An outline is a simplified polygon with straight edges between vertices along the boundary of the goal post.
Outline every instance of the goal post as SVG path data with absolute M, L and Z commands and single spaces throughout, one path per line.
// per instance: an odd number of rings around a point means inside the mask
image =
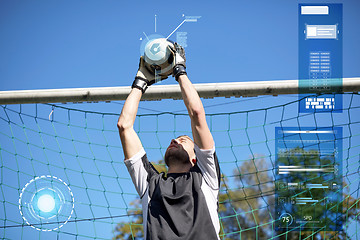
M 207 122 L 215 142 L 221 173 L 218 212 L 221 239 L 354 239 L 359 236 L 360 218 L 360 174 L 360 77 L 354 78 L 345 78 L 337 93 L 342 97 L 341 113 L 331 110 L 326 113 L 315 110 L 310 114 L 297 111 L 303 95 L 305 88 L 300 87 L 297 80 L 262 81 L 194 84 L 201 98 L 215 98 L 204 101 Z M 116 124 L 119 116 L 119 108 L 131 90 L 130 86 L 118 87 L 8 91 L 0 91 L 0 239 L 68 239 L 69 237 L 83 239 L 137 239 L 143 237 L 141 203 L 125 164 Z M 142 105 L 133 126 L 140 139 L 149 159 L 159 171 L 165 171 L 164 156 L 170 141 L 178 136 L 192 133 L 190 119 L 180 100 L 181 111 L 175 101 L 168 100 L 155 104 L 157 109 L 146 108 L 151 102 Z M 179 85 L 156 84 L 147 90 L 141 100 L 182 99 Z M 66 103 L 88 102 L 76 106 L 61 104 Z M 230 97 L 247 97 L 260 96 L 247 99 L 234 99 Z M 173 111 L 158 111 L 162 106 Z
M 0 105 L 17 104 L 47 103 L 86 102 L 113 101 L 121 100 L 125 100 L 131 89 L 130 85 L 125 87 L 109 87 L 87 88 L 50 89 L 36 90 L 0 91 Z M 271 95 L 298 94 L 300 89 L 302 93 L 318 93 L 299 88 L 298 80 L 277 80 L 275 81 L 262 81 L 240 82 L 211 83 L 199 84 L 194 84 L 201 98 L 228 97 L 247 97 L 263 95 Z M 181 93 L 179 85 L 156 85 L 150 87 L 141 99 L 144 100 L 180 99 Z M 360 92 L 360 77 L 355 78 L 343 78 L 342 92 Z

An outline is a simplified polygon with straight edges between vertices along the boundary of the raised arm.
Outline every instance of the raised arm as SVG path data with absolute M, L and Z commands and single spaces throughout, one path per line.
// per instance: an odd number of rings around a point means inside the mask
M 186 61 L 185 52 L 183 48 L 179 45 L 176 42 L 174 46 L 175 66 L 173 72 L 175 78 L 179 83 L 181 90 L 182 96 L 189 115 L 191 120 L 191 124 L 193 137 L 195 144 L 201 149 L 212 149 L 214 146 L 214 141 L 211 133 L 208 127 L 206 120 L 205 111 L 202 104 L 201 100 L 196 90 L 189 79 L 186 72 Z
M 120 136 L 124 154 L 125 160 L 130 158 L 140 151 L 142 148 L 142 144 L 138 136 L 133 127 L 137 112 L 139 103 L 142 95 L 142 91 L 137 88 L 133 88 L 130 93 L 126 100 L 117 124 L 119 131 Z
M 214 141 L 211 133 L 208 127 L 206 120 L 205 111 L 202 104 L 201 100 L 196 90 L 187 76 L 185 74 L 179 76 L 178 80 L 181 90 L 183 99 L 189 115 L 191 120 L 191 124 L 193 137 L 195 144 L 201 149 L 212 149 L 214 145 Z
M 143 57 L 140 57 L 139 68 L 134 81 L 132 85 L 132 89 L 124 104 L 122 111 L 117 124 L 119 131 L 120 137 L 122 144 L 124 155 L 126 160 L 132 157 L 142 149 L 142 145 L 140 140 L 133 127 L 137 112 L 139 104 L 142 94 L 146 91 L 147 87 L 155 83 L 155 73 L 147 66 Z M 159 76 L 163 79 L 167 78 L 167 76 Z

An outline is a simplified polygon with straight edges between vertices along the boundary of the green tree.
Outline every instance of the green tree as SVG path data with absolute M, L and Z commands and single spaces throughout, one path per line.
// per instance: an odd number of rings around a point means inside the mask
M 255 155 L 254 157 L 242 163 L 238 168 L 233 171 L 234 184 L 229 184 L 228 178 L 223 178 L 219 196 L 219 214 L 221 222 L 221 231 L 220 235 L 222 239 L 228 240 L 233 239 L 267 239 L 270 235 L 272 227 L 271 222 L 274 216 L 271 209 L 274 204 L 274 193 L 273 174 L 264 157 L 260 155 Z M 229 185 L 236 186 L 230 190 Z

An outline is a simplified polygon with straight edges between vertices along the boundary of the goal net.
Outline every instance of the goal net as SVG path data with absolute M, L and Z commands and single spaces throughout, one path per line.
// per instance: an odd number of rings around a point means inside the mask
M 321 113 L 316 112 L 303 114 L 298 112 L 298 98 L 293 95 L 246 98 L 229 98 L 204 100 L 208 123 L 214 137 L 222 175 L 219 197 L 219 217 L 221 225 L 220 239 L 357 239 L 359 235 L 360 139 L 360 96 L 356 93 L 344 93 L 342 113 L 333 112 Z M 8 239 L 143 239 L 142 226 L 141 204 L 123 161 L 123 154 L 116 125 L 123 101 L 107 103 L 1 105 L 0 116 L 0 238 Z M 150 160 L 161 170 L 165 169 L 162 159 L 171 139 L 183 134 L 191 135 L 190 121 L 185 111 L 168 107 L 165 111 L 149 109 L 150 103 L 141 103 L 139 113 L 134 126 L 141 139 Z M 153 104 L 171 104 L 176 100 L 164 100 Z M 322 132 L 330 133 L 330 138 L 322 139 Z M 313 133 L 309 139 L 304 133 Z

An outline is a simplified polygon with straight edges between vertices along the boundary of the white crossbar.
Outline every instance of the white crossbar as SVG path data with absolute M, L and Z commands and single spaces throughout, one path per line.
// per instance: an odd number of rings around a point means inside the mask
M 130 87 L 102 87 L 100 88 L 80 88 L 58 89 L 34 90 L 4 91 L 0 91 L 0 105 L 17 104 L 42 103 L 91 102 L 106 101 L 125 100 L 131 89 Z M 194 84 L 201 98 L 228 97 L 244 97 L 264 95 L 298 94 L 299 90 L 303 93 L 315 93 L 309 90 L 299 88 L 298 80 L 280 80 L 276 81 L 262 81 L 240 82 L 211 83 L 203 84 Z M 142 98 L 142 100 L 180 99 L 181 99 L 181 92 L 178 85 L 154 85 L 150 86 Z M 343 78 L 342 92 L 360 92 L 360 78 Z

